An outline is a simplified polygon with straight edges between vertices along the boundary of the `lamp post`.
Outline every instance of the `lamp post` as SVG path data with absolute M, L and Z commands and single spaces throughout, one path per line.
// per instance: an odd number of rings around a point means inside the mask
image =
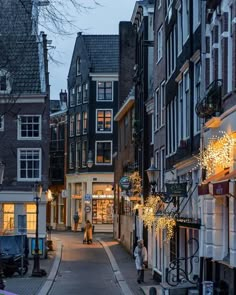
M 0 254 L 0 290 L 4 290 L 5 286 L 3 278 L 3 270 L 2 265 L 1 252 Z M 5 163 L 1 161 L 0 162 L 0 185 L 2 185 L 4 174 L 5 167 Z M 0 250 L 2 250 L 1 248 Z
M 39 201 L 41 200 L 42 192 L 42 185 L 38 183 L 35 183 L 34 187 L 34 191 L 36 195 L 34 199 L 36 204 L 36 231 L 35 240 L 34 259 L 34 263 L 33 267 L 32 276 L 39 277 L 46 275 L 46 273 L 44 270 L 40 269 L 40 262 L 39 247 L 38 228 L 39 207 Z
M 157 184 L 157 178 L 158 180 L 160 170 L 156 168 L 153 162 L 152 161 L 151 165 L 146 171 L 148 178 L 148 180 L 151 186 L 152 193 L 154 196 L 155 192 L 155 188 Z

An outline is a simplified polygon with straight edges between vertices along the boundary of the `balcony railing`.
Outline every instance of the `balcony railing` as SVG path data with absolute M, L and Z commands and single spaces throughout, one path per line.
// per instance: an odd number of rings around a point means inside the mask
M 200 101 L 196 104 L 196 108 L 195 109 L 197 115 L 201 118 L 209 118 L 213 116 L 213 115 L 220 114 L 222 110 L 221 107 L 222 87 L 222 80 L 214 80 L 209 86 L 207 90 L 206 96 Z

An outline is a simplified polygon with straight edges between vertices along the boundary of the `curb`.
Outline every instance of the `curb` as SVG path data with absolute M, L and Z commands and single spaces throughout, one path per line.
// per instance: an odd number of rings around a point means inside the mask
M 116 279 L 124 295 L 134 295 L 134 294 L 130 289 L 121 272 L 120 271 L 119 267 L 111 251 L 107 245 L 106 242 L 103 241 L 99 238 L 97 238 L 97 240 L 103 247 L 106 252 L 107 255 L 111 264 L 112 269 Z
M 52 268 L 51 268 L 49 276 L 48 276 L 46 281 L 40 290 L 37 294 L 38 295 L 48 295 L 54 282 L 56 276 L 58 271 L 59 265 L 61 261 L 62 251 L 62 247 L 63 249 L 62 243 L 60 240 L 56 240 L 57 245 L 56 248 L 57 248 L 56 252 L 56 256 L 53 263 Z

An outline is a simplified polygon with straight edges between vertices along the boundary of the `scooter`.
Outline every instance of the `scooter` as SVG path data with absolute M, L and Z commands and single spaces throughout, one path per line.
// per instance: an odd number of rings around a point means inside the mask
M 23 269 L 22 266 L 22 258 L 21 254 L 13 255 L 11 255 L 1 254 L 0 259 L 1 259 L 2 269 L 3 273 L 5 277 L 12 277 L 14 273 L 18 273 L 20 275 L 25 275 L 28 271 L 28 267 L 29 263 L 27 258 L 24 255 L 23 260 Z

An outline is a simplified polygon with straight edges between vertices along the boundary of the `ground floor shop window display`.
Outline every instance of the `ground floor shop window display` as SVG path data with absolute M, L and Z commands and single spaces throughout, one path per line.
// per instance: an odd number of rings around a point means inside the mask
M 95 224 L 112 224 L 113 222 L 113 212 L 114 200 L 108 199 L 93 199 L 92 202 L 92 223 Z

